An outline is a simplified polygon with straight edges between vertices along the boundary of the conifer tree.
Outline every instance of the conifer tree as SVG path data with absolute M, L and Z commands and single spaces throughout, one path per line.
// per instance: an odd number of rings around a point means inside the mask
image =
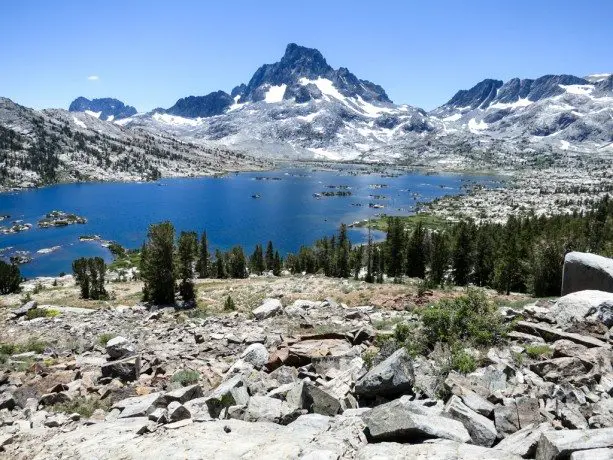
M 445 233 L 438 231 L 431 233 L 430 266 L 429 278 L 432 283 L 436 285 L 439 285 L 443 283 L 449 260 L 449 250 L 447 238 Z
M 423 278 L 425 277 L 427 259 L 426 238 L 426 234 L 421 222 L 418 222 L 415 228 L 411 233 L 407 243 L 406 256 L 406 267 L 405 274 L 410 277 Z
M 281 275 L 282 267 L 282 262 L 278 251 L 275 251 L 273 262 L 273 266 L 272 270 L 274 276 L 279 276 Z
M 265 266 L 265 262 L 263 254 L 261 245 L 257 244 L 250 259 L 249 264 L 251 271 L 256 274 L 261 275 L 266 268 Z
M 203 231 L 200 241 L 197 268 L 200 278 L 206 278 L 210 277 L 210 256 L 208 246 L 208 241 L 206 231 Z
M 9 264 L 3 261 L 0 261 L 0 294 L 7 294 L 19 292 L 20 288 L 20 284 L 22 279 L 21 273 L 19 267 L 15 264 Z
M 387 259 L 386 267 L 388 276 L 396 278 L 402 276 L 403 263 L 404 235 L 404 227 L 400 218 L 396 217 L 389 217 L 387 220 L 387 233 L 385 245 L 386 253 L 382 255 Z
M 245 278 L 247 275 L 247 264 L 245 256 L 243 250 L 241 246 L 234 246 L 228 255 L 228 270 L 230 278 Z
M 345 224 L 341 224 L 339 231 L 338 245 L 337 254 L 337 276 L 343 278 L 348 278 L 350 275 L 350 266 L 349 261 L 351 246 L 347 234 L 347 228 Z
M 483 228 L 478 231 L 475 245 L 475 249 L 473 281 L 475 285 L 483 287 L 491 284 L 493 278 L 495 259 L 493 238 L 490 232 L 487 228 Z
M 458 225 L 452 257 L 452 263 L 453 275 L 455 284 L 462 286 L 467 285 L 468 283 L 472 267 L 472 242 L 471 229 L 468 223 L 462 221 Z
M 146 251 L 146 256 L 143 261 L 143 267 L 142 276 L 145 283 L 145 288 L 144 292 L 148 300 L 155 304 L 162 305 L 173 304 L 175 299 L 175 275 L 174 252 L 174 226 L 168 221 L 151 225 L 148 232 L 148 237 Z
M 193 281 L 194 275 L 194 261 L 198 252 L 198 241 L 196 232 L 181 232 L 178 242 L 177 255 L 177 265 L 179 277 L 181 280 L 179 286 L 179 293 L 184 301 L 191 301 L 195 299 L 195 293 Z
M 220 279 L 224 279 L 228 277 L 228 275 L 225 258 L 223 253 L 218 249 L 216 249 L 215 254 L 215 261 L 216 277 Z
M 265 269 L 269 271 L 274 270 L 275 260 L 275 252 L 273 248 L 273 243 L 269 240 L 267 244 L 265 255 Z

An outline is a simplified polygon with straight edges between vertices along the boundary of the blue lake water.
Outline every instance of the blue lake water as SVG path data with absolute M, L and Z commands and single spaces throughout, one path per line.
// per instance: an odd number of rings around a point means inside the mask
M 98 242 L 80 242 L 78 236 L 96 234 L 107 240 L 114 240 L 129 248 L 139 247 L 144 241 L 149 224 L 166 220 L 173 222 L 177 231 L 186 230 L 207 231 L 211 249 L 227 249 L 236 244 L 241 244 L 249 254 L 257 243 L 266 243 L 270 238 L 282 254 L 297 251 L 302 244 L 309 245 L 319 238 L 333 234 L 343 222 L 348 224 L 379 214 L 410 214 L 418 201 L 429 201 L 442 195 L 463 193 L 463 185 L 478 183 L 488 186 L 498 180 L 491 177 L 460 175 L 427 175 L 419 173 L 404 173 L 393 178 L 377 174 L 357 175 L 350 169 L 339 172 L 317 171 L 309 169 L 289 169 L 266 172 L 243 173 L 217 178 L 163 179 L 157 182 L 141 183 L 92 183 L 59 185 L 30 190 L 0 194 L 0 215 L 11 215 L 0 226 L 8 226 L 15 219 L 34 224 L 31 230 L 15 234 L 0 235 L 0 248 L 5 256 L 17 250 L 30 252 L 34 261 L 20 266 L 25 277 L 56 275 L 63 271 L 69 273 L 75 257 L 102 255 L 108 262 L 112 259 L 108 250 Z M 77 214 L 88 218 L 87 224 L 45 229 L 38 228 L 37 221 L 51 210 L 60 210 Z M 315 198 L 312 194 L 339 190 L 325 187 L 329 185 L 348 186 L 352 196 Z M 350 229 L 350 238 L 356 243 L 365 242 L 366 232 L 361 229 Z M 38 250 L 60 245 L 60 250 L 47 254 L 38 254 Z M 385 209 L 372 209 L 368 203 L 383 204 Z M 373 188 L 373 184 L 385 184 L 384 188 Z M 385 195 L 384 199 L 375 199 L 371 195 Z M 280 179 L 276 180 L 257 180 L 259 178 Z

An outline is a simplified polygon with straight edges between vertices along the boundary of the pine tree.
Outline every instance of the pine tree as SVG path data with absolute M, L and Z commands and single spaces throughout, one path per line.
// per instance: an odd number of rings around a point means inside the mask
M 273 243 L 269 240 L 267 244 L 267 246 L 265 254 L 265 269 L 269 271 L 274 270 L 275 260 L 275 252 L 273 248 Z
M 449 259 L 449 249 L 446 234 L 442 232 L 438 231 L 431 233 L 430 267 L 429 278 L 432 283 L 436 285 L 439 285 L 443 283 L 446 271 L 448 267 Z
M 215 254 L 215 258 L 216 278 L 223 279 L 228 278 L 228 274 L 227 270 L 226 261 L 223 253 L 218 249 L 216 249 Z
M 235 311 L 236 309 L 235 303 L 234 302 L 231 296 L 228 296 L 224 304 L 224 310 L 227 311 Z
M 80 258 L 73 261 L 72 266 L 74 277 L 76 283 L 80 288 L 80 292 L 81 298 L 86 299 L 90 299 L 90 279 L 88 271 L 88 264 L 86 258 Z
M 174 254 L 174 226 L 169 222 L 158 223 L 151 225 L 148 232 L 147 246 L 142 275 L 145 283 L 145 293 L 149 301 L 159 305 L 173 304 L 175 299 L 175 277 Z
M 426 234 L 421 222 L 418 222 L 415 228 L 411 233 L 407 243 L 406 256 L 406 267 L 405 274 L 410 277 L 422 278 L 422 280 L 425 276 L 427 258 L 426 239 Z
M 181 232 L 178 240 L 177 257 L 178 275 L 181 280 L 179 286 L 179 292 L 184 302 L 195 300 L 195 292 L 193 280 L 194 276 L 194 262 L 198 252 L 198 240 L 196 232 Z
M 281 275 L 282 267 L 282 262 L 278 251 L 275 251 L 273 262 L 273 266 L 272 270 L 274 276 L 279 276 Z
M 257 244 L 256 245 L 254 252 L 250 258 L 249 265 L 250 268 L 253 273 L 260 275 L 263 273 L 266 268 L 265 266 L 265 262 L 263 254 L 261 245 Z
M 460 222 L 457 231 L 452 257 L 452 263 L 453 275 L 455 284 L 462 286 L 467 285 L 468 283 L 472 267 L 472 242 L 471 229 L 468 223 L 464 222 Z
M 200 242 L 199 249 L 199 253 L 197 267 L 198 272 L 200 278 L 207 278 L 211 276 L 210 271 L 210 256 L 208 246 L 208 241 L 206 231 L 203 231 Z
M 478 233 L 475 245 L 474 270 L 473 277 L 474 284 L 481 287 L 491 285 L 493 277 L 495 260 L 493 239 L 491 234 L 487 228 L 482 228 Z
M 366 271 L 365 281 L 368 283 L 374 283 L 373 268 L 373 242 L 372 238 L 370 220 L 368 222 L 368 229 L 367 252 Z
M 345 224 L 341 224 L 339 231 L 339 239 L 337 253 L 337 276 L 343 278 L 348 278 L 350 275 L 350 268 L 349 259 L 351 247 L 347 234 L 347 228 Z
M 1 295 L 19 292 L 20 288 L 20 284 L 22 279 L 21 273 L 19 267 L 15 264 L 9 264 L 3 261 L 0 261 L 0 293 Z
M 353 276 L 354 280 L 358 280 L 360 272 L 362 268 L 363 259 L 364 255 L 364 246 L 360 245 L 352 250 L 351 255 L 351 267 L 353 272 Z
M 234 246 L 228 255 L 228 270 L 230 278 L 245 278 L 247 275 L 247 264 L 245 256 L 243 250 L 241 246 Z
M 387 220 L 387 233 L 385 245 L 386 252 L 384 256 L 386 259 L 387 276 L 395 278 L 402 276 L 404 244 L 404 226 L 400 218 L 396 217 L 389 217 Z

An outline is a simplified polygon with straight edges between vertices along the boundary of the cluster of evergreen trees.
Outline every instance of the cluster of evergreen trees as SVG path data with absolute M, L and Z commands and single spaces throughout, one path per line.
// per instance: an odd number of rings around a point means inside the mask
M 403 218 L 389 217 L 385 241 L 374 243 L 370 234 L 366 245 L 352 246 L 347 234 L 347 227 L 343 224 L 336 235 L 319 240 L 312 246 L 302 246 L 297 254 L 288 254 L 284 262 L 270 241 L 265 250 L 258 244 L 249 259 L 239 245 L 226 252 L 219 250 L 211 257 L 205 231 L 199 239 L 195 232 L 182 232 L 176 242 L 174 226 L 168 222 L 152 225 L 141 251 L 141 276 L 145 282 L 144 299 L 161 304 L 172 304 L 177 294 L 185 301 L 195 300 L 193 278 L 245 278 L 250 273 L 261 274 L 267 270 L 278 276 L 284 268 L 293 273 L 319 273 L 332 277 L 363 279 L 368 282 L 383 282 L 385 276 L 396 281 L 406 277 L 421 278 L 433 286 L 448 283 L 462 286 L 469 284 L 496 289 L 501 292 L 529 292 L 537 296 L 560 295 L 564 255 L 572 249 L 613 256 L 613 202 L 607 196 L 586 213 L 548 217 L 529 216 L 521 218 L 511 216 L 506 223 L 486 223 L 478 225 L 470 220 L 451 223 L 442 229 L 428 229 L 419 222 L 413 227 L 407 227 Z
M 81 292 L 81 297 L 84 299 L 101 300 L 109 298 L 105 288 L 105 281 L 106 265 L 103 259 L 99 257 L 91 258 L 80 258 L 73 261 L 72 265 L 75 281 L 80 288 Z
M 511 216 L 506 223 L 487 223 L 478 225 L 471 221 L 463 221 L 450 225 L 443 230 L 427 231 L 419 223 L 411 232 L 405 229 L 401 218 L 388 218 L 387 238 L 375 252 L 383 258 L 383 270 L 388 277 L 398 278 L 403 275 L 427 279 L 434 286 L 445 282 L 461 285 L 473 284 L 478 286 L 494 288 L 503 293 L 516 292 L 529 292 L 537 296 L 551 296 L 560 294 L 564 256 L 569 251 L 582 251 L 612 256 L 613 252 L 613 203 L 607 196 L 600 201 L 588 213 L 545 217 L 528 216 L 521 218 Z M 373 264 L 373 270 L 380 280 L 381 262 Z
M 313 247 L 302 246 L 296 255 L 287 255 L 286 268 L 293 272 L 322 273 L 327 276 L 363 278 L 368 282 L 383 282 L 384 275 L 398 281 L 404 276 L 425 279 L 431 286 L 447 283 L 463 286 L 469 284 L 496 289 L 500 292 L 528 292 L 538 296 L 552 296 L 560 294 L 564 256 L 568 251 L 582 251 L 613 256 L 613 203 L 608 196 L 597 202 L 590 212 L 548 217 L 531 215 L 521 218 L 511 216 L 506 223 L 484 223 L 479 225 L 469 220 L 450 224 L 441 230 L 428 230 L 419 222 L 412 228 L 406 228 L 403 217 L 388 217 L 386 240 L 375 245 L 370 237 L 366 246 L 352 247 L 347 238 L 345 225 L 341 226 L 338 235 L 317 241 Z
M 197 233 L 192 231 L 187 232 L 183 231 L 175 242 L 175 229 L 170 222 L 150 225 L 147 240 L 141 248 L 140 271 L 145 284 L 143 289 L 144 300 L 159 304 L 173 304 L 177 294 L 185 301 L 195 301 L 194 278 L 245 278 L 250 273 L 262 274 L 266 269 L 277 275 L 281 274 L 282 260 L 278 252 L 274 250 L 273 244 L 269 240 L 265 254 L 261 245 L 257 245 L 252 256 L 248 260 L 241 246 L 236 246 L 226 252 L 217 249 L 213 259 L 210 253 L 206 232 L 198 238 Z

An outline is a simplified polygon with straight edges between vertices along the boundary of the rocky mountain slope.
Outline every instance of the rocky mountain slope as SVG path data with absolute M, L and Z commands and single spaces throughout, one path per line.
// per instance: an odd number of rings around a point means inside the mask
M 596 255 L 575 253 L 572 269 L 565 267 L 565 286 L 577 290 L 558 299 L 533 302 L 516 297 L 515 307 L 501 307 L 494 312 L 509 329 L 507 338 L 496 345 L 468 349 L 480 365 L 473 369 L 453 370 L 443 345 L 425 354 L 412 355 L 396 341 L 408 327 L 416 334 L 424 327 L 419 312 L 436 301 L 425 297 L 413 286 L 394 284 L 370 285 L 357 281 L 304 276 L 199 281 L 199 296 L 208 303 L 208 315 L 176 308 L 148 309 L 143 305 L 90 308 L 27 304 L 16 310 L 0 309 L 0 351 L 0 454 L 14 459 L 141 458 L 248 458 L 361 459 L 518 460 L 522 458 L 551 460 L 611 458 L 613 451 L 613 369 L 611 365 L 612 293 L 592 289 L 610 287 L 613 273 Z M 65 301 L 76 288 L 70 276 L 44 280 L 33 297 Z M 239 302 L 239 312 L 217 311 L 229 291 Z M 140 286 L 119 283 L 111 287 L 127 301 Z M 462 294 L 448 290 L 430 294 L 452 298 Z M 3 297 L 5 305 L 18 297 Z M 34 282 L 23 287 L 32 291 Z
M 461 90 L 444 105 L 430 112 L 406 105 L 394 105 L 381 86 L 358 78 L 345 68 L 333 69 L 318 50 L 290 44 L 279 62 L 260 66 L 248 83 L 236 86 L 229 94 L 221 90 L 204 96 L 192 96 L 179 100 L 173 107 L 139 115 L 126 120 L 127 126 L 138 126 L 154 132 L 165 131 L 175 136 L 239 146 L 265 156 L 288 158 L 377 161 L 461 167 L 470 167 L 488 165 L 517 167 L 534 163 L 563 163 L 560 157 L 587 156 L 613 155 L 613 75 L 599 74 L 582 78 L 570 75 L 548 75 L 534 79 L 513 79 L 507 82 L 487 79 L 468 90 Z
M 203 175 L 231 170 L 258 169 L 268 165 L 263 161 L 219 147 L 176 139 L 164 132 L 154 133 L 135 128 L 128 129 L 84 112 L 72 112 L 56 109 L 37 111 L 16 104 L 8 99 L 0 98 L 0 184 L 3 188 L 35 186 L 61 182 L 96 180 L 142 180 L 153 179 L 163 176 L 180 176 Z

